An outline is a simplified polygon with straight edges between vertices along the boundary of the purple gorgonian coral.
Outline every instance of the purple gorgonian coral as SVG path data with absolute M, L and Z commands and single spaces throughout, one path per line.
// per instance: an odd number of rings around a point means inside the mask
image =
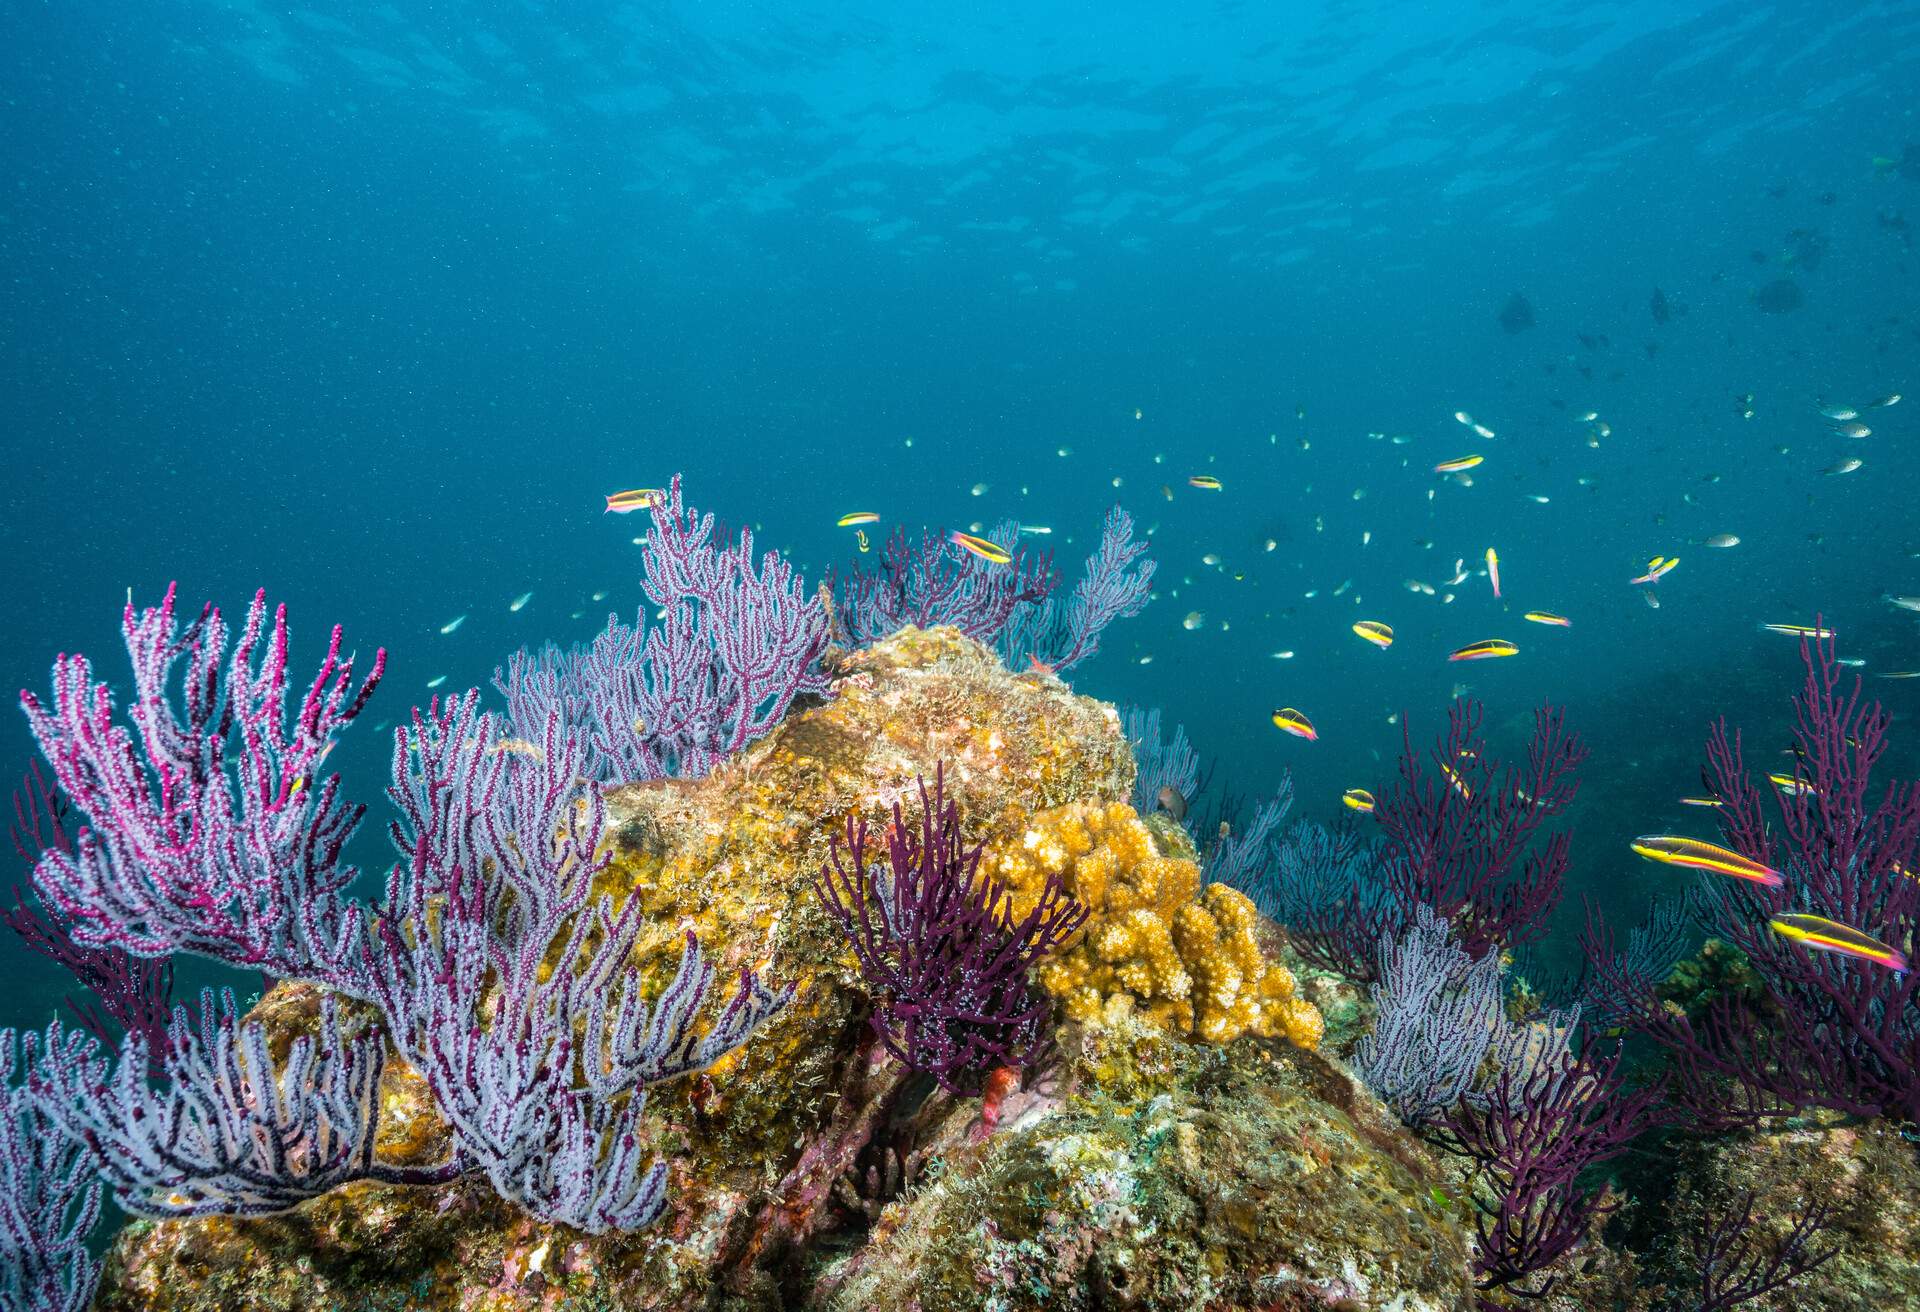
M 974 1093 L 994 1067 L 1026 1065 L 1044 1040 L 1052 1002 L 1029 979 L 1029 970 L 1041 957 L 1065 944 L 1086 920 L 1086 910 L 1062 891 L 1057 875 L 1050 877 L 1029 911 L 1016 917 L 1010 893 L 979 870 L 983 846 L 965 843 L 956 804 L 945 798 L 943 770 L 938 770 L 931 794 L 920 779 L 921 815 L 910 823 L 896 802 L 883 860 L 870 859 L 868 824 L 850 816 L 815 884 L 820 901 L 842 926 L 873 998 L 872 1028 L 884 1047 L 909 1068 L 930 1075 L 948 1092 Z

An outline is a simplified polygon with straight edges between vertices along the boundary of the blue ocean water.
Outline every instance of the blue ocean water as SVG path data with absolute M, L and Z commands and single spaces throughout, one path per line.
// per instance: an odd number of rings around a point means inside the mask
M 1303 816 L 1333 817 L 1343 788 L 1384 786 L 1406 726 L 1424 744 L 1457 687 L 1485 700 L 1496 743 L 1517 751 L 1534 705 L 1561 702 L 1590 743 L 1569 887 L 1631 907 L 1677 877 L 1628 854 L 1626 836 L 1686 825 L 1705 725 L 1722 712 L 1782 746 L 1798 648 L 1756 626 L 1826 617 L 1867 676 L 1920 666 L 1919 618 L 1882 598 L 1919 592 L 1920 395 L 1881 409 L 1867 401 L 1920 387 L 1913 217 L 1920 222 L 1919 4 L 1866 4 L 798 5 L 15 3 L 0 8 L 0 532 L 10 583 L 0 653 L 5 686 L 43 689 L 55 653 L 84 650 L 124 689 L 118 612 L 166 588 L 240 612 L 257 586 L 290 606 L 300 670 L 343 622 L 349 648 L 389 650 L 389 681 L 330 762 L 378 815 L 393 721 L 437 679 L 477 685 L 520 643 L 581 640 L 636 604 L 639 518 L 604 515 L 603 494 L 684 473 L 689 500 L 787 550 L 812 580 L 854 555 L 840 512 L 868 508 L 904 524 L 1042 523 L 1071 578 L 1116 499 L 1151 533 L 1158 594 L 1072 681 L 1093 696 L 1165 708 L 1238 791 L 1261 794 L 1292 770 Z M 0 943 L 1 1024 L 40 1025 L 67 985 L 11 942 Z M 1894 713 L 1892 775 L 1920 762 L 1919 683 L 1867 680 Z M 1451 665 L 1449 650 L 1496 635 L 1521 645 L 1513 660 Z M 1629 580 L 1656 554 L 1681 558 L 1650 609 Z M 1308 712 L 1320 741 L 1284 737 L 1267 718 L 1281 704 Z M 32 755 L 22 721 L 0 724 L 8 780 Z M 1480 576 L 1444 583 L 1497 548 L 1505 600 Z M 1847 438 L 1821 410 L 1857 406 L 1872 435 Z M 1358 618 L 1394 626 L 1384 652 L 1350 634 Z M 1431 466 L 1483 454 L 1468 487 Z M 376 823 L 355 850 L 371 866 L 387 858 Z M 1525 623 L 1534 607 L 1570 617 L 1566 630 Z

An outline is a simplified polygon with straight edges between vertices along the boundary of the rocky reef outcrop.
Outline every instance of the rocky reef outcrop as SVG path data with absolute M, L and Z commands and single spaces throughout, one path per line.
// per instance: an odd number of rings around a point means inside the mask
M 776 731 L 703 779 L 628 786 L 608 792 L 614 860 L 600 878 L 604 890 L 643 901 L 650 927 L 637 952 L 654 988 L 665 984 L 691 929 L 722 973 L 748 964 L 798 988 L 796 1001 L 743 1049 L 702 1074 L 653 1091 L 649 1149 L 672 1163 L 671 1202 L 658 1224 L 641 1232 L 590 1237 L 527 1217 L 473 1178 L 430 1189 L 356 1184 L 277 1217 L 134 1223 L 115 1240 L 98 1306 L 210 1312 L 329 1312 L 333 1309 L 866 1308 L 1437 1309 L 1469 1307 L 1467 1231 L 1440 1164 L 1319 1046 L 1323 1024 L 1312 987 L 1282 963 L 1283 939 L 1231 890 L 1204 888 L 1185 836 L 1124 806 L 1135 767 L 1115 712 L 1042 672 L 1009 673 L 992 652 L 951 630 L 908 631 L 839 659 L 832 698 L 795 709 Z M 1098 914 L 1053 972 L 1063 1020 L 1049 1054 L 1022 1076 L 998 1071 L 983 1097 L 957 1097 L 905 1069 L 872 1040 L 859 970 L 812 885 L 849 816 L 880 826 L 940 766 L 972 838 L 1009 885 L 1066 861 Z M 444 1153 L 445 1133 L 420 1081 L 395 1059 L 380 1086 L 386 1157 L 426 1161 Z M 257 1009 L 282 1045 L 314 1025 L 318 990 L 287 983 Z

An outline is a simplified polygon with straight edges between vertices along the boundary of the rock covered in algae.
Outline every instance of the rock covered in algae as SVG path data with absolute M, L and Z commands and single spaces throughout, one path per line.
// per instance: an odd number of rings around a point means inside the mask
M 1751 1190 L 1755 1223 L 1750 1235 L 1759 1252 L 1769 1253 L 1810 1203 L 1822 1200 L 1832 1207 L 1831 1227 L 1812 1241 L 1816 1249 L 1837 1248 L 1834 1258 L 1791 1285 L 1741 1305 L 1756 1312 L 1879 1312 L 1920 1307 L 1920 1153 L 1898 1126 L 1882 1121 L 1851 1123 L 1837 1113 L 1819 1112 L 1783 1130 L 1731 1136 L 1685 1146 L 1673 1183 L 1648 1201 L 1638 1224 L 1655 1238 L 1645 1264 L 1672 1287 L 1683 1290 L 1695 1271 L 1680 1238 L 1697 1233 L 1709 1218 L 1723 1216 Z
M 644 900 L 650 924 L 638 954 L 656 990 L 673 973 L 685 929 L 695 929 L 717 969 L 717 992 L 740 963 L 766 967 L 772 982 L 798 981 L 798 1001 L 716 1069 L 654 1090 L 648 1106 L 655 1149 L 673 1163 L 669 1212 L 649 1231 L 590 1238 L 527 1218 L 473 1178 L 436 1190 L 354 1185 L 275 1218 L 141 1223 L 124 1230 L 112 1250 L 100 1307 L 197 1309 L 532 1308 L 579 1296 L 629 1308 L 703 1307 L 726 1277 L 743 1307 L 781 1304 L 772 1268 L 822 1208 L 832 1156 L 808 1156 L 846 1089 L 862 1032 L 863 992 L 838 930 L 817 905 L 810 884 L 850 815 L 883 827 L 893 802 L 918 807 L 915 780 L 942 765 L 970 838 L 1002 843 L 1019 834 L 1032 810 L 1126 796 L 1134 766 L 1115 711 L 1044 675 L 1009 673 L 992 652 L 951 629 L 911 630 L 839 659 L 833 699 L 794 711 L 773 733 L 705 779 L 626 786 L 608 791 L 614 859 L 599 888 Z M 446 1133 L 419 1079 L 395 1059 L 380 1088 L 388 1143 L 419 1161 L 443 1148 Z M 281 1047 L 310 1019 L 317 994 L 307 985 L 280 985 L 260 1010 Z
M 1224 1047 L 1181 1041 L 1139 1012 L 1062 1032 L 1063 1082 L 1069 1089 L 982 1142 L 955 1146 L 928 1177 L 882 1211 L 864 1248 L 820 1267 L 811 1304 L 841 1312 L 881 1308 L 941 1312 L 1236 1309 L 1464 1309 L 1471 1306 L 1465 1215 L 1440 1186 L 1447 1180 L 1435 1158 L 1343 1071 L 1316 1053 L 1252 1036 Z
M 1156 1023 L 1209 1042 L 1224 1043 L 1245 1034 L 1287 1037 L 1301 1047 L 1316 1047 L 1324 1029 L 1319 1011 L 1297 991 L 1294 974 L 1260 947 L 1260 916 L 1246 895 L 1221 883 L 1202 888 L 1199 864 L 1189 856 L 1163 852 L 1149 826 L 1125 802 L 1070 804 L 1035 813 L 1015 843 L 990 846 L 982 868 L 1014 891 L 1016 913 L 1025 911 L 1052 875 L 1090 914 L 1078 938 L 1040 967 L 1040 983 L 1063 1001 L 1067 1018 L 1084 1023 L 1138 1009 Z

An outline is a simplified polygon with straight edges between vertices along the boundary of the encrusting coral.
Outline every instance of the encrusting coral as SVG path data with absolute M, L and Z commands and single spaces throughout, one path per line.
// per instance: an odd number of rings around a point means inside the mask
M 1015 842 L 989 848 L 982 869 L 1011 888 L 1019 911 L 1053 878 L 1090 912 L 1087 926 L 1074 942 L 1040 966 L 1039 982 L 1062 1001 L 1068 1020 L 1090 1022 L 1138 1010 L 1159 1025 L 1208 1042 L 1224 1043 L 1246 1034 L 1287 1038 L 1302 1048 L 1316 1048 L 1324 1029 L 1320 1012 L 1299 993 L 1289 968 L 1264 953 L 1258 940 L 1259 915 L 1249 897 L 1221 883 L 1201 888 L 1200 866 L 1187 855 L 1162 854 L 1148 825 L 1125 803 L 1076 803 L 1036 813 Z

